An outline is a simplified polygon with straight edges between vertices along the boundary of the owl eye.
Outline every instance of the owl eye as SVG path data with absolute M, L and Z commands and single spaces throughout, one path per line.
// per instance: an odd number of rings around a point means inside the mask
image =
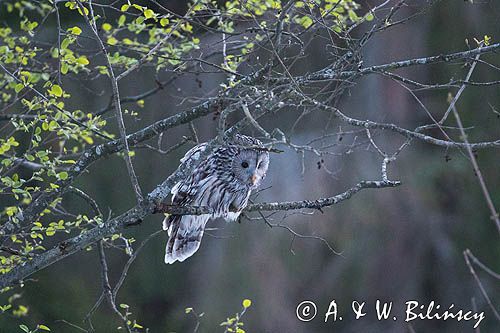
M 250 167 L 249 166 L 248 162 L 244 161 L 241 163 L 241 166 L 246 169 L 246 168 Z

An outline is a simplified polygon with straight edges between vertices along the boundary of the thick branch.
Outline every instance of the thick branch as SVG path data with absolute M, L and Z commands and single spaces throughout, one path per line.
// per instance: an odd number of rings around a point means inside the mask
M 87 247 L 105 237 L 124 229 L 127 225 L 139 221 L 152 214 L 160 211 L 178 214 L 208 213 L 204 208 L 198 207 L 173 207 L 170 211 L 168 205 L 161 205 L 178 177 L 188 172 L 187 170 L 178 170 L 148 195 L 146 199 L 135 207 L 115 218 L 88 231 L 70 239 L 62 242 L 57 246 L 35 257 L 24 265 L 15 267 L 9 272 L 0 276 L 0 289 L 15 284 L 36 272 Z M 336 204 L 349 198 L 356 193 L 367 188 L 381 188 L 398 186 L 401 182 L 363 181 L 337 196 L 310 201 L 254 204 L 247 207 L 245 211 L 263 211 L 290 210 L 307 208 L 318 209 Z M 190 165 L 187 169 L 192 169 L 196 165 Z
M 242 80 L 240 84 L 234 87 L 222 97 L 218 97 L 210 99 L 199 105 L 191 109 L 158 121 L 126 137 L 129 145 L 133 147 L 142 142 L 150 139 L 169 129 L 180 125 L 189 123 L 194 120 L 223 109 L 227 107 L 229 98 L 238 95 L 239 85 L 251 84 L 262 76 L 267 68 L 263 68 L 262 70 L 258 71 Z M 69 185 L 88 168 L 91 164 L 100 159 L 123 150 L 125 148 L 122 139 L 117 139 L 93 147 L 84 152 L 77 162 L 69 169 L 67 180 L 61 180 L 56 183 L 59 187 L 50 192 L 44 192 L 38 197 L 24 210 L 16 217 L 22 222 L 32 220 L 50 204 L 54 200 L 63 194 Z M 238 127 L 233 126 L 232 130 L 237 130 Z
M 64 193 L 69 185 L 91 165 L 98 160 L 105 157 L 123 150 L 124 147 L 122 139 L 118 139 L 109 142 L 94 146 L 83 153 L 79 160 L 71 168 L 68 173 L 69 175 L 66 180 L 57 182 L 58 188 L 50 192 L 44 192 L 31 203 L 18 217 L 22 221 L 30 221 L 41 212 L 55 199 Z M 171 128 L 188 123 L 193 120 L 207 115 L 217 110 L 221 105 L 218 99 L 212 99 L 192 109 L 172 116 L 154 123 L 141 130 L 127 136 L 127 141 L 130 146 L 134 146 L 155 136 Z

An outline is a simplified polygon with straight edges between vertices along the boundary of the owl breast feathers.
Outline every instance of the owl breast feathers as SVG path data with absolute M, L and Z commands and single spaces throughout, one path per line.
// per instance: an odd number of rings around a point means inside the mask
M 246 206 L 251 192 L 260 185 L 266 174 L 269 162 L 269 153 L 262 149 L 263 145 L 260 141 L 254 138 L 242 135 L 236 135 L 231 140 L 214 149 L 212 153 L 198 165 L 189 176 L 177 183 L 172 189 L 172 204 L 180 206 L 188 206 L 209 207 L 213 213 L 200 215 L 170 215 L 163 220 L 163 229 L 167 231 L 169 239 L 166 246 L 165 263 L 170 264 L 176 261 L 181 262 L 195 253 L 199 248 L 206 224 L 209 220 L 221 217 L 229 221 L 235 221 Z M 181 166 L 188 164 L 193 160 L 197 160 L 206 148 L 208 143 L 202 143 L 190 149 L 181 160 Z

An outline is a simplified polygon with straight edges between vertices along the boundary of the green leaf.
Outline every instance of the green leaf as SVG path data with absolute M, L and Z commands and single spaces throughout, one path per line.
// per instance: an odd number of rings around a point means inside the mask
M 359 18 L 357 14 L 352 10 L 349 10 L 348 13 L 348 15 L 351 20 L 351 21 L 356 22 L 360 19 Z
M 115 37 L 111 36 L 107 39 L 107 43 L 110 45 L 116 45 L 118 41 Z
M 144 11 L 144 16 L 147 18 L 145 19 L 153 18 L 155 15 L 154 11 L 150 9 L 148 9 Z
M 88 16 L 89 14 L 89 9 L 85 7 L 83 7 L 83 13 L 82 10 L 81 11 L 80 7 L 78 7 L 78 11 L 80 14 L 80 15 L 84 16 Z
M 19 328 L 25 332 L 28 333 L 30 333 L 30 331 L 28 327 L 26 325 L 22 324 L 18 326 L 20 327 Z
M 164 27 L 168 25 L 169 23 L 169 19 L 167 18 L 162 18 L 160 21 L 161 26 Z
M 62 173 L 61 171 L 58 175 L 59 179 L 64 180 L 66 180 L 68 177 L 68 173 L 64 171 Z
M 492 43 L 491 42 L 492 38 L 490 36 L 486 35 L 485 34 L 483 40 L 485 45 L 488 46 Z
M 58 124 L 55 120 L 51 120 L 49 124 L 49 130 L 51 131 L 55 130 L 58 126 Z
M 32 79 L 31 73 L 28 71 L 22 71 L 20 72 L 22 81 L 26 83 L 30 82 Z
M 244 299 L 242 303 L 242 304 L 244 308 L 248 308 L 250 307 L 252 303 L 250 299 Z
M 50 95 L 58 97 L 61 97 L 63 95 L 63 91 L 61 87 L 59 86 L 60 85 L 54 84 L 49 91 L 48 91 Z
M 68 73 L 69 67 L 67 63 L 62 63 L 61 68 L 61 73 L 64 74 L 64 75 Z
M 112 28 L 111 24 L 107 23 L 105 23 L 102 25 L 102 29 L 107 32 L 111 30 Z
M 313 20 L 308 16 L 302 16 L 304 17 L 300 18 L 299 22 L 303 27 L 307 29 L 308 28 L 313 24 Z
M 125 12 L 129 9 L 130 5 L 126 4 L 125 4 L 121 6 L 121 11 L 124 12 Z
M 24 84 L 20 83 L 16 84 L 14 89 L 16 93 L 18 93 L 24 88 Z
M 78 26 L 74 26 L 76 27 L 69 28 L 68 31 L 73 34 L 76 35 L 80 35 L 82 31 Z
M 71 42 L 72 41 L 68 38 L 65 38 L 61 43 L 61 44 L 60 48 L 64 50 L 65 49 L 67 49 Z
M 142 6 L 136 4 L 132 4 L 133 7 L 141 11 L 141 12 L 145 10 L 144 9 Z
M 86 56 L 81 56 L 76 60 L 78 64 L 84 65 L 88 65 L 89 63 L 89 61 Z
M 119 26 L 123 26 L 125 24 L 126 20 L 126 19 L 125 15 L 121 15 L 119 19 L 118 20 L 118 24 Z
M 39 329 L 47 331 L 51 331 L 50 328 L 44 325 L 38 325 L 38 329 Z

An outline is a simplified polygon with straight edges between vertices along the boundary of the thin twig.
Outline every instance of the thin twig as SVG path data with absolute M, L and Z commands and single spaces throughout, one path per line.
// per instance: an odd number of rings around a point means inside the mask
M 182 24 L 183 20 L 178 20 L 178 22 L 172 27 L 170 32 L 165 35 L 155 46 L 148 51 L 149 52 L 127 69 L 116 77 L 116 82 L 126 77 L 132 72 L 137 69 L 142 65 L 158 50 L 164 45 L 175 31 L 177 31 L 177 28 Z M 188 17 L 198 2 L 197 0 L 189 7 L 184 17 Z
M 117 309 L 113 296 L 111 287 L 109 282 L 108 273 L 108 268 L 107 264 L 104 250 L 103 245 L 103 241 L 98 241 L 98 250 L 101 267 L 101 276 L 102 282 L 103 292 L 107 299 L 112 309 L 119 317 L 123 321 L 124 326 L 128 333 L 132 333 L 132 332 L 127 322 L 127 318 Z
M 115 114 L 117 121 L 121 138 L 125 149 L 124 158 L 135 195 L 138 203 L 143 200 L 143 195 L 132 163 L 130 151 L 126 135 L 127 137 L 122 111 L 118 84 L 118 80 L 115 76 L 114 72 L 107 49 L 99 35 L 95 22 L 92 5 L 92 1 L 90 0 L 89 3 L 91 21 L 85 14 L 84 16 L 85 20 L 93 32 L 98 42 L 105 57 L 110 77 L 113 92 L 114 100 Z M 77 0 L 79 7 L 83 10 L 84 6 L 79 0 Z
M 463 84 L 461 86 L 457 93 L 452 100 L 448 108 L 442 118 L 439 122 L 440 125 L 443 125 L 446 120 L 447 119 L 449 114 L 455 107 L 455 105 L 458 100 L 465 89 L 476 66 L 481 54 L 477 54 L 467 74 Z
M 465 260 L 470 272 L 478 285 L 479 288 L 483 296 L 487 302 L 493 313 L 498 321 L 500 321 L 500 315 L 496 309 L 493 305 L 485 289 L 475 271 L 469 259 L 470 251 L 469 249 L 466 249 L 463 253 Z
M 492 200 L 485 181 L 479 166 L 476 158 L 469 143 L 460 117 L 455 105 L 452 108 L 458 127 L 459 127 L 462 139 L 466 145 L 465 145 L 469 158 L 479 182 L 481 188 L 488 207 L 490 211 L 491 215 L 491 219 L 495 222 L 498 232 L 500 233 L 500 218 Z

